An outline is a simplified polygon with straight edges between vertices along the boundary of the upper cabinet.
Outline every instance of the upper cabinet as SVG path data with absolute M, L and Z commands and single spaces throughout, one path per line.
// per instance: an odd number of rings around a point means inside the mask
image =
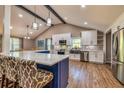
M 67 45 L 71 45 L 71 33 L 66 33 L 64 34 L 58 34 L 52 35 L 52 45 L 59 45 L 59 41 L 62 40 L 66 40 L 67 44 L 66 42 Z
M 82 45 L 97 45 L 97 31 L 95 30 L 90 30 L 88 31 L 82 31 L 81 34 L 82 40 L 81 38 L 82 43 L 81 41 Z

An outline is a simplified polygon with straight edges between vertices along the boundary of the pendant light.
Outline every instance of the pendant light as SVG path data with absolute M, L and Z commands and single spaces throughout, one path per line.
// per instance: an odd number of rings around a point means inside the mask
M 29 30 L 28 32 L 29 25 L 27 25 L 27 33 L 25 37 L 23 38 L 27 39 L 30 39 Z
M 39 24 L 37 23 L 37 19 L 38 18 L 34 17 L 34 22 L 32 24 L 32 29 L 37 30 L 39 29 Z M 34 6 L 34 11 L 36 14 L 36 6 Z
M 52 20 L 51 19 L 50 10 L 49 13 L 47 20 L 47 26 L 51 26 Z

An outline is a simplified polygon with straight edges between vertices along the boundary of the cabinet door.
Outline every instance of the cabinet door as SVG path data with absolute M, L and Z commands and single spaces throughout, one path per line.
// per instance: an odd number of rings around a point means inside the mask
M 91 41 L 91 36 L 90 31 L 83 31 L 82 34 L 82 45 L 90 45 Z
M 104 59 L 103 52 L 98 52 L 97 55 L 97 62 L 99 63 L 103 63 Z
M 82 45 L 86 45 L 86 32 L 84 31 L 80 34 L 82 34 L 81 37 L 82 35 L 81 41 Z
M 71 59 L 76 60 L 80 60 L 80 54 L 70 54 L 69 57 Z
M 90 34 L 91 38 L 91 40 L 90 38 L 91 42 L 91 45 L 97 45 L 97 31 L 92 31 L 90 32 L 91 36 Z
M 92 37 L 90 36 L 92 36 L 90 31 L 86 31 L 85 36 L 85 45 L 91 45 L 91 41 Z
M 97 45 L 97 31 L 83 31 L 82 34 L 82 45 Z
M 95 52 L 89 52 L 89 61 L 91 62 L 95 62 L 96 61 L 96 57 Z

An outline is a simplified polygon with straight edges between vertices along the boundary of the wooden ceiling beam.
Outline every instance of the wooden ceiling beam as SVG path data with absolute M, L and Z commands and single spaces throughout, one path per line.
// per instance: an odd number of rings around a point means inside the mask
M 62 23 L 66 24 L 66 23 L 60 15 L 49 5 L 44 5 L 47 9 L 53 13 Z
M 48 22 L 43 18 L 30 10 L 25 7 L 21 5 L 17 5 L 15 6 L 23 10 L 33 16 L 37 18 L 46 23 Z M 53 23 L 52 26 L 54 25 Z

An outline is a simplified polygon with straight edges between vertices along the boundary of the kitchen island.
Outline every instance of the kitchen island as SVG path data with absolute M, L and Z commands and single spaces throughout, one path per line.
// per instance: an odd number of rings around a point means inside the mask
M 51 87 L 56 88 L 64 88 L 66 87 L 68 83 L 69 71 L 69 56 L 67 55 L 50 54 L 46 53 L 37 53 L 37 51 L 24 51 L 20 52 L 11 52 L 7 54 L 3 54 L 2 52 L 2 55 L 16 57 L 22 59 L 28 60 L 32 60 L 36 62 L 37 64 L 37 68 L 38 68 L 41 69 L 39 68 L 44 69 L 50 71 L 54 74 L 54 77 Z

